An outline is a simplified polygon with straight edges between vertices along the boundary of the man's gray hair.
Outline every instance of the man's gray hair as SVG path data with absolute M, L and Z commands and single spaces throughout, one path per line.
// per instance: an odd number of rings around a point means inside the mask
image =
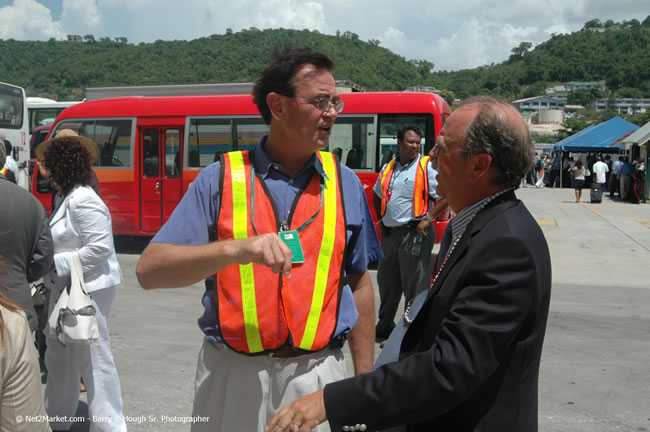
M 0 141 L 0 169 L 2 169 L 3 168 L 6 161 L 6 151 L 5 147 L 4 142 L 1 138 Z
M 521 180 L 534 165 L 535 153 L 528 129 L 516 108 L 505 100 L 489 96 L 477 96 L 463 102 L 462 106 L 479 104 L 479 112 L 468 128 L 464 148 L 469 154 L 488 153 L 492 158 L 492 166 L 494 174 L 493 181 L 497 184 L 506 188 L 519 186 Z

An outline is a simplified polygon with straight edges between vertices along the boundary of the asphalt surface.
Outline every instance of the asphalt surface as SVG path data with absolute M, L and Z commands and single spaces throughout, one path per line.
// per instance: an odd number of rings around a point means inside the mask
M 612 200 L 606 195 L 600 204 L 576 203 L 572 190 L 527 187 L 516 191 L 542 227 L 550 247 L 553 266 L 553 293 L 540 374 L 539 431 L 601 432 L 610 431 L 650 431 L 650 277 L 650 204 L 635 205 Z M 118 256 L 125 279 L 119 289 L 111 311 L 109 325 L 114 356 L 121 379 L 124 409 L 130 431 L 189 431 L 186 419 L 191 413 L 196 362 L 202 339 L 196 320 L 202 309 L 200 302 L 203 287 L 201 283 L 187 288 L 147 291 L 140 288 L 135 277 L 135 266 L 147 239 L 116 238 Z M 75 425 L 73 431 L 88 431 L 88 422 Z M 78 413 L 88 415 L 84 395 Z M 589 191 L 585 190 L 582 197 L 589 200 Z M 375 283 L 376 303 L 378 308 L 378 295 Z M 370 271 L 374 282 L 376 271 Z

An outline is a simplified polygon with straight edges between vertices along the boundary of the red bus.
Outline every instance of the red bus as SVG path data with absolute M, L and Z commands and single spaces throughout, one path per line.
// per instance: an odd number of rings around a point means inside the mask
M 252 149 L 268 131 L 250 95 L 219 95 L 215 96 L 129 97 L 100 100 L 75 104 L 59 114 L 50 132 L 51 137 L 59 130 L 69 128 L 96 141 L 101 154 L 94 167 L 100 183 L 100 194 L 112 213 L 114 234 L 152 236 L 164 224 L 200 170 L 215 161 L 222 152 Z M 402 92 L 361 92 L 340 94 L 346 106 L 337 119 L 330 138 L 330 150 L 338 155 L 341 161 L 354 170 L 362 181 L 367 196 L 372 204 L 372 190 L 381 167 L 397 153 L 397 129 L 403 125 L 415 124 L 423 130 L 422 153 L 427 154 L 450 112 L 448 104 L 437 94 Z M 50 183 L 34 169 L 33 192 L 49 210 L 51 195 Z M 438 223 L 437 230 L 439 240 L 446 223 Z

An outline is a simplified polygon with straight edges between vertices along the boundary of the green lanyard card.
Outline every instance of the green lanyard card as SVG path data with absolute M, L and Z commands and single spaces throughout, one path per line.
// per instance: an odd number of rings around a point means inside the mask
M 292 253 L 292 263 L 304 263 L 304 256 L 300 241 L 298 234 L 298 231 L 294 230 L 292 231 L 282 231 L 278 233 L 279 236 L 290 249 Z

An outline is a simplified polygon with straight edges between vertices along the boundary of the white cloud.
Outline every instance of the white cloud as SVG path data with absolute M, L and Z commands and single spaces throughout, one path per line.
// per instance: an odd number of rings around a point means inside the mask
M 322 4 L 310 1 L 280 0 L 268 0 L 257 2 L 258 11 L 255 13 L 253 21 L 258 28 L 276 28 L 280 27 L 284 28 L 301 29 L 315 29 L 320 31 L 324 30 L 325 24 L 323 18 L 324 9 Z
M 72 34 L 84 35 L 91 34 L 99 27 L 101 27 L 102 17 L 98 5 L 95 0 L 63 0 L 63 5 L 61 17 L 61 24 Z
M 408 42 L 405 37 L 405 34 L 400 30 L 393 27 L 388 27 L 378 39 L 380 41 L 381 45 L 390 50 L 397 53 L 402 52 L 407 48 Z
M 5 39 L 13 38 L 19 40 L 41 40 L 48 39 L 52 37 L 59 39 L 65 37 L 65 32 L 60 22 L 53 20 L 49 9 L 40 3 L 34 0 L 15 0 L 12 5 L 0 8 L 0 38 Z

